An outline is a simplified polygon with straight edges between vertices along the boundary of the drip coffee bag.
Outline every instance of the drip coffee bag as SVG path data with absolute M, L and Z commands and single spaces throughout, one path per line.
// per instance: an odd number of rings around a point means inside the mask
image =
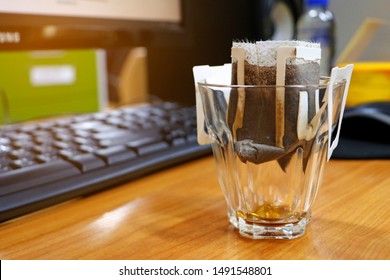
M 283 170 L 287 167 L 290 159 L 298 147 L 304 147 L 302 151 L 311 151 L 307 145 L 311 146 L 314 136 L 308 133 L 306 124 L 311 122 L 316 115 L 320 107 L 323 94 L 317 91 L 301 92 L 298 87 L 288 87 L 292 85 L 318 85 L 320 78 L 320 44 L 295 41 L 262 41 L 257 43 L 239 42 L 233 43 L 232 52 L 232 85 L 260 85 L 265 87 L 252 87 L 238 88 L 230 94 L 227 121 L 235 139 L 235 149 L 241 161 L 257 164 L 276 159 Z M 305 166 L 310 155 L 304 153 L 304 164 Z

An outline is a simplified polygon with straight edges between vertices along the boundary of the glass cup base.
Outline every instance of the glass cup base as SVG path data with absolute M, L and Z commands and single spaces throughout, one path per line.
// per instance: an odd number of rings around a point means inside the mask
M 247 221 L 242 218 L 230 217 L 230 222 L 233 226 L 239 230 L 240 235 L 248 238 L 255 239 L 294 239 L 303 236 L 306 230 L 306 226 L 310 220 L 310 216 L 308 217 L 302 218 L 299 222 L 295 223 L 291 223 L 276 225 L 269 225 L 250 222 Z

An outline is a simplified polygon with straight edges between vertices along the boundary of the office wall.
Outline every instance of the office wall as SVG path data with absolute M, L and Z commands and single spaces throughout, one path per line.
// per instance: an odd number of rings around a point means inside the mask
M 336 59 L 360 25 L 366 18 L 371 17 L 380 18 L 390 20 L 389 6 L 390 2 L 389 0 L 329 0 L 330 4 L 329 8 L 335 14 L 337 28 L 336 43 Z

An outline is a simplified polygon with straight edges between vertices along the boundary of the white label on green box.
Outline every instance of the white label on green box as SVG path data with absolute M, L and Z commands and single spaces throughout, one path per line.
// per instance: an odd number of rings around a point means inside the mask
M 60 85 L 69 85 L 74 83 L 76 79 L 76 70 L 74 66 L 70 65 L 57 65 L 55 66 L 35 66 L 30 69 L 30 81 L 33 86 L 39 86 Z

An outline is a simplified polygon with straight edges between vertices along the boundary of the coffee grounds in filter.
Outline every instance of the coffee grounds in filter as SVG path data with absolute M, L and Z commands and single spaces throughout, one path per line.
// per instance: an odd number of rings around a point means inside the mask
M 297 130 L 298 114 L 300 93 L 298 88 L 286 87 L 284 94 L 284 126 L 283 145 L 278 145 L 276 139 L 276 87 L 266 87 L 262 88 L 245 88 L 245 99 L 241 127 L 236 128 L 235 134 L 236 140 L 235 148 L 238 156 L 242 162 L 251 162 L 257 164 L 276 159 L 283 170 L 287 168 L 291 158 L 299 147 L 303 147 L 303 162 L 305 170 L 310 153 L 310 149 L 313 143 L 313 139 L 298 140 Z M 266 45 L 275 48 L 274 52 L 254 52 L 252 43 L 239 44 L 245 49 L 251 49 L 246 54 L 244 65 L 244 85 L 276 85 L 276 77 L 277 73 L 276 58 L 253 58 L 249 55 L 272 54 L 276 55 L 277 48 L 284 43 L 267 41 Z M 298 59 L 288 59 L 286 63 L 285 80 L 285 85 L 311 85 L 319 83 L 319 61 L 306 60 Z M 227 118 L 229 127 L 233 129 L 237 116 L 237 109 L 239 96 L 238 91 L 233 90 L 230 95 L 228 114 Z M 308 121 L 312 119 L 316 113 L 315 106 L 315 94 L 314 89 L 308 92 Z M 237 61 L 232 61 L 232 84 L 239 84 L 237 80 Z M 299 45 L 303 42 L 295 42 Z M 261 61 L 254 65 L 255 61 Z

